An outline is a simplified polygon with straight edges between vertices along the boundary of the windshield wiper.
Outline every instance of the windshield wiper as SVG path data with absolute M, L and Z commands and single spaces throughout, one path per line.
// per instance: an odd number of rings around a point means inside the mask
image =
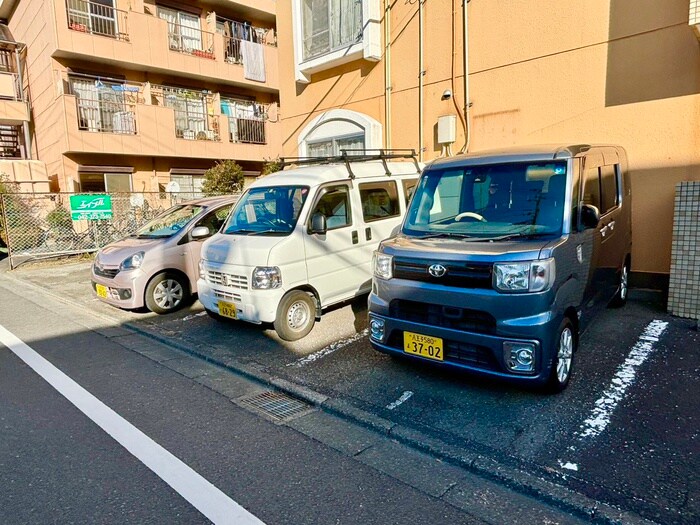
M 238 229 L 240 230 L 229 231 L 223 232 L 226 234 L 238 234 L 255 235 L 271 233 L 284 233 L 286 232 L 275 229 L 256 230 L 246 229 Z
M 523 237 L 533 238 L 539 236 L 548 235 L 547 233 L 539 232 L 533 232 L 529 233 L 523 232 L 514 232 L 516 233 L 505 234 L 500 236 L 494 237 L 487 237 L 475 239 L 475 241 L 500 241 Z
M 438 233 L 428 234 L 423 236 L 417 237 L 419 239 L 424 240 L 422 239 L 441 238 L 448 238 L 471 239 L 475 239 L 475 237 L 469 235 L 458 233 L 444 232 L 440 232 L 442 233 Z

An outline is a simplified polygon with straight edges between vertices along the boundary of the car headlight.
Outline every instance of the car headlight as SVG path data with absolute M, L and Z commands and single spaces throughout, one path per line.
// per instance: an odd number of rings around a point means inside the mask
M 282 282 L 281 273 L 279 267 L 256 267 L 253 272 L 252 277 L 252 288 L 257 289 L 272 289 L 282 287 Z
M 506 263 L 494 263 L 495 286 L 497 290 L 504 292 L 537 292 L 546 290 L 551 286 L 555 279 L 555 264 L 554 259 L 546 259 L 546 260 Z
M 387 280 L 393 278 L 393 256 L 376 251 L 375 250 L 373 258 L 373 272 L 376 277 Z
M 120 271 L 124 271 L 136 269 L 140 268 L 142 264 L 144 257 L 144 252 L 138 252 L 123 260 L 119 267 Z

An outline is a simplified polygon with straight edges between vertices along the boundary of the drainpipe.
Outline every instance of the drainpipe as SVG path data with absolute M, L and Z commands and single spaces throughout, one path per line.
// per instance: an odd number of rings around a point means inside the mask
M 385 73 L 385 139 L 384 143 L 386 149 L 391 149 L 391 89 L 391 47 L 390 40 L 391 36 L 390 27 L 391 7 L 390 0 L 384 0 L 385 49 L 384 65 Z
M 471 130 L 469 110 L 470 106 L 469 97 L 469 54 L 468 31 L 468 4 L 470 0 L 463 0 L 463 45 L 464 49 L 463 56 L 464 82 L 464 112 L 466 133 L 465 144 L 459 153 L 464 153 L 469 151 L 471 139 Z
M 424 84 L 423 79 L 424 73 L 424 43 L 423 36 L 424 14 L 423 10 L 424 0 L 419 0 L 419 161 L 423 163 L 423 134 L 424 130 L 423 121 L 424 105 L 423 92 Z

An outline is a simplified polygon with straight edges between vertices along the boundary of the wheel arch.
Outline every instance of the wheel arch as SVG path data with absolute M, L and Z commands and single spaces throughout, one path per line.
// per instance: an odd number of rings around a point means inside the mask
M 321 318 L 322 310 L 320 296 L 318 292 L 314 287 L 309 284 L 302 284 L 286 291 L 284 295 L 296 290 L 307 292 L 313 297 L 316 308 L 315 317 L 317 320 Z
M 149 277 L 144 286 L 143 291 L 143 300 L 145 305 L 146 297 L 146 292 L 151 282 L 157 277 L 162 274 L 167 273 L 175 274 L 182 278 L 187 287 L 186 291 L 188 295 L 192 295 L 192 284 L 189 278 L 186 273 L 181 270 L 174 268 L 164 268 L 155 272 Z

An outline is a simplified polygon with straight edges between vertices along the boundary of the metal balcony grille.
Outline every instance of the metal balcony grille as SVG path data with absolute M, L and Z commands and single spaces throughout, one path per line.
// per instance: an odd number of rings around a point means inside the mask
M 128 12 L 124 11 L 102 3 L 85 0 L 66 0 L 66 4 L 68 15 L 68 26 L 71 30 L 103 36 L 125 41 L 129 41 L 128 28 Z

